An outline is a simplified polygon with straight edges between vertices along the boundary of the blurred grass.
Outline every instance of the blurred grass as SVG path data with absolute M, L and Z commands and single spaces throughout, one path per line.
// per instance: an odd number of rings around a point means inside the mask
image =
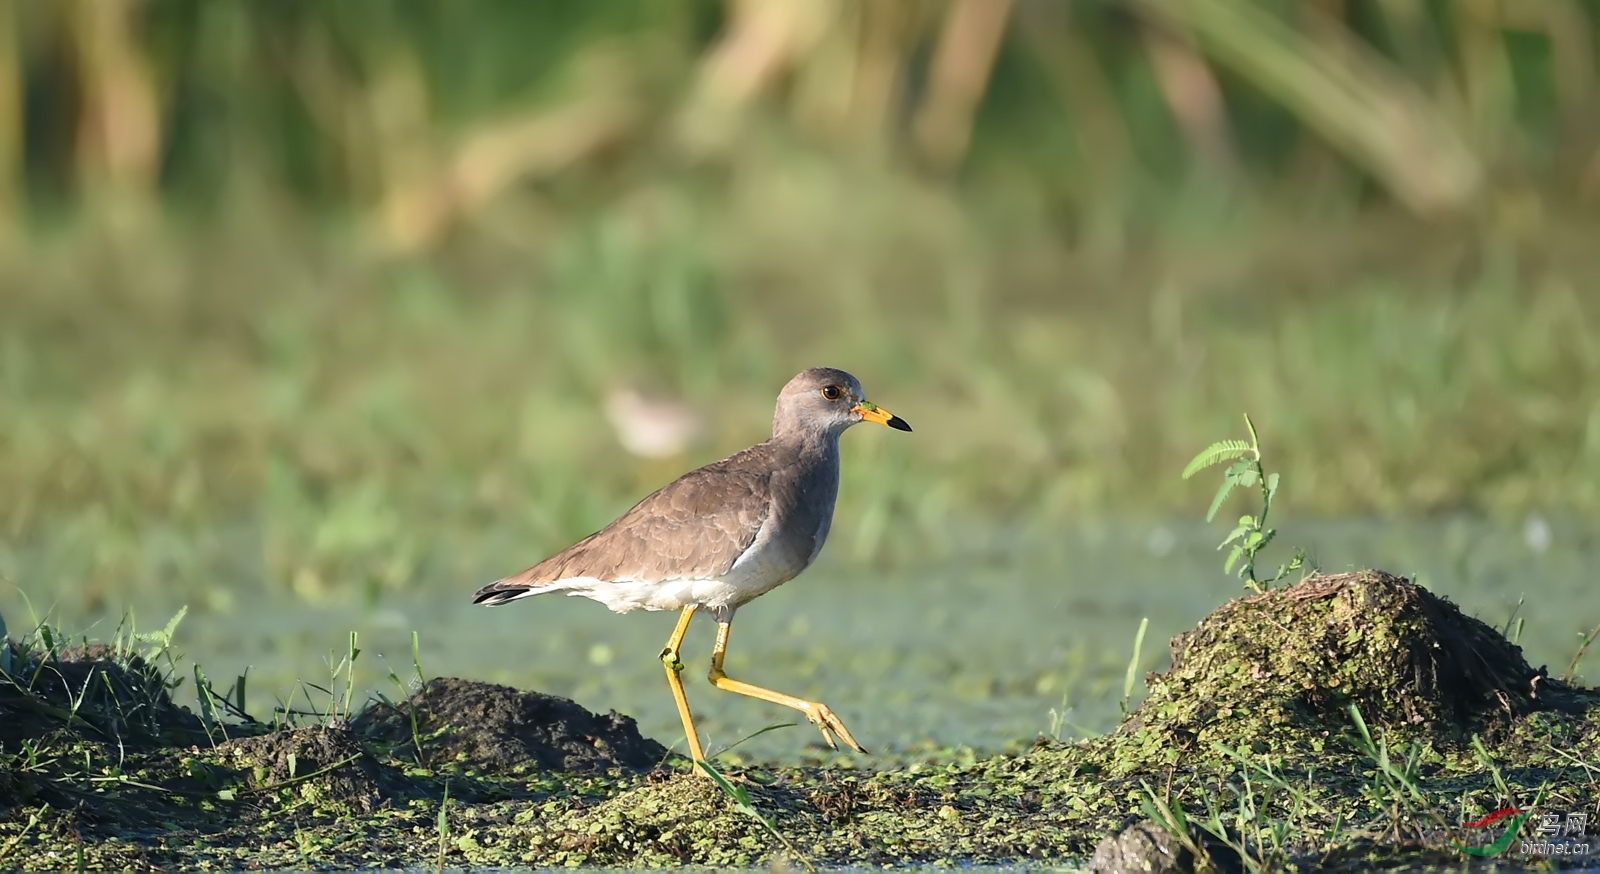
M 43 545 L 70 563 L 55 569 L 87 603 L 145 585 L 210 587 L 212 578 L 257 579 L 316 599 L 336 590 L 379 592 L 481 574 L 475 550 L 489 538 L 522 538 L 530 561 L 587 533 L 680 470 L 763 438 L 777 387 L 800 368 L 823 362 L 856 371 L 876 399 L 915 424 L 913 436 L 859 429 L 848 435 L 836 549 L 884 563 L 923 554 L 966 520 L 1006 520 L 1038 535 L 1088 514 L 1195 513 L 1205 501 L 1176 476 L 1193 447 L 1237 431 L 1237 412 L 1249 409 L 1275 447 L 1285 476 L 1285 513 L 1593 512 L 1600 504 L 1600 343 L 1593 328 L 1595 290 L 1568 277 L 1584 274 L 1579 251 L 1538 262 L 1514 247 L 1393 234 L 1388 255 L 1358 246 L 1343 265 L 1326 259 L 1331 243 L 1312 228 L 1323 264 L 1253 251 L 1268 232 L 1244 233 L 1230 260 L 1219 241 L 1192 255 L 1171 243 L 1111 270 L 1053 250 L 1046 238 L 997 240 L 968 220 L 882 236 L 874 197 L 898 204 L 911 195 L 839 180 L 860 199 L 854 214 L 813 224 L 804 204 L 769 212 L 773 197 L 730 203 L 672 186 L 531 246 L 476 238 L 425 260 L 372 254 L 327 232 L 300 237 L 247 216 L 212 226 L 90 241 L 78 231 L 6 265 L 0 384 L 0 521 L 10 552 Z M 605 390 L 641 380 L 710 405 L 715 441 L 678 465 L 638 462 L 620 451 L 601 412 Z M 204 596 L 221 607 L 230 598 L 222 585 Z M 791 220 L 820 231 L 780 233 Z
M 1269 192 L 1337 207 L 1388 199 L 1420 215 L 1462 217 L 1529 190 L 1556 201 L 1592 203 L 1600 185 L 1600 88 L 1596 88 L 1600 15 L 1578 0 L 1505 3 L 1392 0 L 1286 3 L 1277 0 L 1104 0 L 1071 4 L 972 0 L 884 0 L 870 4 L 784 0 L 718 0 L 448 4 L 431 0 L 254 3 L 186 0 L 73 1 L 0 6 L 0 217 L 9 225 L 34 223 L 81 206 L 212 211 L 248 199 L 359 216 L 393 247 L 423 251 L 506 198 L 558 214 L 576 202 L 595 203 L 652 175 L 690 169 L 715 173 L 759 150 L 781 161 L 761 127 L 773 121 L 831 154 L 863 155 L 985 187 L 1005 183 L 1100 246 L 1165 223 L 1173 190 L 1197 184 L 1250 196 Z
M 1234 432 L 1241 409 L 1255 416 L 1283 466 L 1285 513 L 1593 512 L 1600 461 L 1593 200 L 1600 187 L 1594 12 L 1583 3 L 1253 2 L 786 2 L 446 3 L 382 0 L 343 3 L 87 2 L 0 5 L 0 495 L 0 574 L 38 553 L 56 563 L 39 571 L 85 604 L 143 586 L 181 586 L 222 605 L 242 579 L 318 597 L 357 584 L 370 597 L 427 580 L 472 578 L 485 538 L 523 537 L 529 562 L 587 533 L 673 474 L 764 437 L 776 388 L 805 365 L 842 365 L 918 429 L 914 435 L 850 434 L 836 548 L 879 562 L 920 556 L 977 517 L 1041 534 L 1085 514 L 1190 512 L 1204 502 L 1176 477 L 1193 448 Z M 636 381 L 711 405 L 715 440 L 678 464 L 636 462 L 617 448 L 601 412 L 607 390 Z

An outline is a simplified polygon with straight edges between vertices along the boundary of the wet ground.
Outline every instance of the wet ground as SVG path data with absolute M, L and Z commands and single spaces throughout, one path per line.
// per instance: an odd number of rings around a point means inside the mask
M 886 756 L 968 746 L 991 751 L 1025 744 L 1040 734 L 1068 739 L 1106 731 L 1120 720 L 1123 685 L 1141 618 L 1150 619 L 1138 672 L 1166 665 L 1166 641 L 1242 590 L 1221 568 L 1218 526 L 1127 522 L 1056 530 L 986 524 L 950 531 L 938 550 L 867 563 L 842 536 L 804 576 L 751 604 L 738 615 L 728 658 L 730 675 L 829 703 L 875 756 L 855 763 L 869 766 Z M 159 627 L 184 602 L 192 608 L 179 633 L 180 648 L 223 686 L 248 667 L 249 708 L 265 712 L 284 699 L 305 707 L 303 682 L 329 686 L 352 630 L 359 632 L 355 703 L 374 691 L 392 698 L 414 691 L 411 634 L 418 631 L 423 674 L 489 681 L 569 697 L 596 711 L 618 710 L 636 717 L 644 734 L 682 749 L 678 720 L 655 658 L 674 621 L 666 614 L 615 615 L 586 600 L 552 595 L 491 610 L 469 604 L 479 583 L 537 559 L 515 542 L 463 543 L 478 571 L 444 572 L 407 590 L 370 596 L 360 583 L 330 586 L 325 597 L 307 602 L 269 583 L 242 547 L 227 573 L 240 581 L 223 595 L 224 608 L 173 591 L 167 603 L 107 604 L 94 634 L 109 639 L 123 606 L 136 606 L 141 628 Z M 1283 541 L 1305 544 L 1330 572 L 1373 565 L 1406 572 L 1498 628 L 1516 615 L 1528 659 L 1561 672 L 1584 633 L 1600 621 L 1600 588 L 1593 585 L 1593 568 L 1600 564 L 1600 536 L 1576 523 L 1534 518 L 1509 521 L 1283 521 Z M 715 691 L 701 679 L 714 625 L 698 617 L 684 647 L 686 685 L 708 744 L 721 748 L 793 716 L 782 708 Z M 796 763 L 821 751 L 815 731 L 802 724 L 749 739 L 736 752 L 756 760 Z M 73 546 L 66 542 L 14 557 L 17 580 L 72 580 Z M 28 608 L 15 593 L 0 592 L 0 608 L 16 627 Z M 28 588 L 34 608 L 71 603 L 70 593 Z M 152 537 L 151 578 L 175 573 Z M 68 611 L 58 617 L 67 628 L 82 628 L 84 618 Z M 1600 676 L 1600 651 L 1588 660 L 1588 676 Z M 408 685 L 401 690 L 388 678 L 391 670 Z
M 1510 805 L 1527 812 L 1589 812 L 1600 753 L 1600 696 L 1532 665 L 1497 630 L 1404 578 L 1368 572 L 1319 577 L 1263 595 L 1232 599 L 1165 646 L 1171 669 L 1147 677 L 1149 697 L 1108 734 L 1074 744 L 1040 741 L 1012 755 L 936 756 L 882 770 L 721 762 L 715 783 L 640 736 L 632 720 L 537 693 L 467 681 L 435 678 L 413 697 L 286 731 L 210 716 L 203 726 L 146 683 L 141 665 L 101 653 L 74 654 L 67 666 L 35 645 L 14 646 L 6 656 L 12 678 L 56 676 L 60 683 L 14 683 L 0 691 L 0 716 L 67 710 L 76 715 L 10 740 L 0 770 L 0 862 L 33 869 L 102 868 L 392 867 L 427 860 L 473 867 L 663 865 L 890 865 L 1090 861 L 1095 870 L 1240 870 L 1262 861 L 1281 871 L 1526 870 L 1543 862 L 1491 844 L 1494 835 L 1460 823 Z M 1142 853 L 1165 835 L 1178 865 L 1156 869 Z M 114 693 L 90 700 L 82 691 L 98 685 Z

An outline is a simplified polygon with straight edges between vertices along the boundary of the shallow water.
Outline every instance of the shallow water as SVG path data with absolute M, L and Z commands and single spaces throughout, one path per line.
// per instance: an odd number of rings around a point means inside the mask
M 952 530 L 939 554 L 884 570 L 853 563 L 848 549 L 830 548 L 808 573 L 744 608 L 735 623 L 726 666 L 731 676 L 828 703 L 875 755 L 967 746 L 990 750 L 1052 732 L 1068 738 L 1109 729 L 1118 721 L 1124 679 L 1141 618 L 1150 618 L 1138 674 L 1167 665 L 1167 641 L 1242 589 L 1221 571 L 1218 526 L 1123 521 L 1047 531 L 987 525 Z M 249 708 L 262 716 L 294 693 L 294 707 L 307 706 L 295 680 L 331 687 L 327 661 L 341 658 L 350 630 L 359 632 L 355 701 L 376 690 L 393 698 L 399 691 L 387 676 L 413 677 L 410 632 L 419 631 L 424 674 L 471 677 L 569 696 L 594 710 L 614 709 L 636 716 L 644 733 L 680 747 L 682 733 L 656 657 L 675 617 L 657 612 L 617 616 L 584 599 L 550 595 L 491 610 L 470 604 L 470 593 L 482 579 L 533 560 L 507 543 L 481 578 L 386 596 L 374 607 L 355 597 L 312 606 L 286 595 L 236 595 L 232 610 L 191 612 L 178 631 L 178 647 L 222 688 L 249 667 Z M 1286 522 L 1285 539 L 1307 544 L 1326 571 L 1376 567 L 1411 575 L 1497 628 L 1516 611 L 1528 660 L 1561 674 L 1586 630 L 1600 622 L 1600 588 L 1592 583 L 1600 538 L 1575 522 L 1497 524 L 1482 520 Z M 703 737 L 712 750 L 796 716 L 777 706 L 713 690 L 702 678 L 715 625 L 700 616 L 685 643 L 686 681 Z M 819 734 L 802 720 L 791 728 L 766 733 L 738 746 L 741 754 L 792 762 L 818 751 Z M 46 551 L 24 552 L 12 579 L 39 579 L 60 560 Z M 181 603 L 136 603 L 142 627 L 156 626 Z M 28 609 L 16 593 L 0 593 L 0 606 L 16 631 Z M 115 613 L 100 618 L 94 637 L 108 637 L 117 623 Z M 32 591 L 33 604 L 47 605 L 57 593 Z M 1588 660 L 1588 677 L 1600 676 L 1599 650 Z M 313 704 L 325 709 L 329 697 L 311 689 Z M 65 615 L 69 629 L 93 618 Z

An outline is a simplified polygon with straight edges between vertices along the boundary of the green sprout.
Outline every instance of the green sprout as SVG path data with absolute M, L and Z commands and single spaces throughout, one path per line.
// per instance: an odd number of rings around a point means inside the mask
M 1223 482 L 1214 496 L 1206 517 L 1209 523 L 1235 488 L 1258 488 L 1261 500 L 1260 513 L 1242 515 L 1236 527 L 1217 548 L 1232 547 L 1224 566 L 1225 572 L 1234 573 L 1237 565 L 1237 576 L 1256 592 L 1263 592 L 1272 584 L 1304 566 L 1306 558 L 1303 550 L 1297 548 L 1291 560 L 1279 566 L 1275 574 L 1266 579 L 1258 578 L 1256 570 L 1257 555 L 1276 537 L 1276 530 L 1266 525 L 1280 482 L 1279 474 L 1264 472 L 1260 443 L 1256 429 L 1249 415 L 1245 413 L 1244 417 L 1249 440 L 1230 439 L 1213 443 L 1190 461 L 1181 475 L 1186 479 L 1207 468 L 1223 462 L 1232 462 L 1226 469 Z

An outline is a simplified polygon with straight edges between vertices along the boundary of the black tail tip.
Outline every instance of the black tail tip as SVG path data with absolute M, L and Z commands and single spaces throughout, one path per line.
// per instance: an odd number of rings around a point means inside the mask
M 486 587 L 475 594 L 473 600 L 474 604 L 493 606 L 504 604 L 525 594 L 529 591 L 529 587 L 502 588 Z

